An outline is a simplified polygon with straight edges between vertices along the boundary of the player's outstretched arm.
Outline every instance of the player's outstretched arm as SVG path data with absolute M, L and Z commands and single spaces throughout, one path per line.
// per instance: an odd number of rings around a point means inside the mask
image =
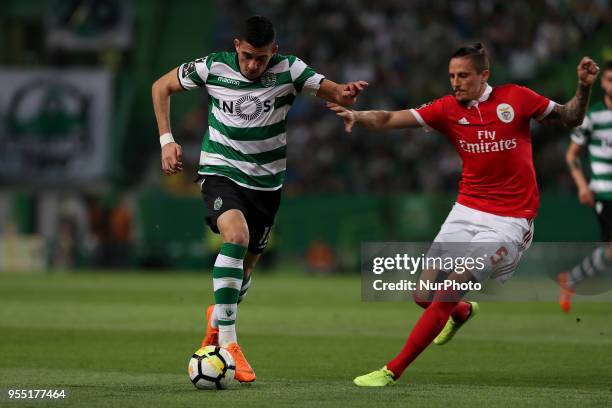
M 166 175 L 171 175 L 176 173 L 182 171 L 182 151 L 181 146 L 174 142 L 171 132 L 169 115 L 170 111 L 170 94 L 184 90 L 179 83 L 177 72 L 177 67 L 155 81 L 152 87 L 152 96 L 153 106 L 158 126 L 160 141 L 162 147 L 161 158 L 162 169 Z
M 570 173 L 578 189 L 578 196 L 580 203 L 590 207 L 594 207 L 594 195 L 588 184 L 587 180 L 583 172 L 580 158 L 580 154 L 582 149 L 580 145 L 572 141 L 570 144 L 566 153 L 566 161 L 570 171 Z
M 350 82 L 346 84 L 339 84 L 327 79 L 324 79 L 320 86 L 319 90 L 317 91 L 316 96 L 336 104 L 344 106 L 352 106 L 356 101 L 358 96 L 368 85 L 368 83 L 364 81 L 360 81 Z
M 599 72 L 599 68 L 595 62 L 589 57 L 583 57 L 577 68 L 578 83 L 576 93 L 573 98 L 564 105 L 556 105 L 550 113 L 542 122 L 543 124 L 570 127 L 577 127 L 582 123 L 588 106 L 592 86 Z
M 354 111 L 334 103 L 327 103 L 328 108 L 333 111 L 344 120 L 345 130 L 350 133 L 354 124 L 358 123 L 367 128 L 374 129 L 390 129 L 413 128 L 421 127 L 421 125 L 409 110 L 391 111 Z

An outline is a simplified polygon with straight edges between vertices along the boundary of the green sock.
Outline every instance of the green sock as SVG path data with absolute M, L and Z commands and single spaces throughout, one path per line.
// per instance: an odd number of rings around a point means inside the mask
M 242 283 L 243 277 L 243 261 L 246 254 L 247 248 L 240 245 L 229 243 L 224 243 L 216 260 L 213 269 L 213 282 L 215 305 L 214 315 L 215 315 L 219 329 L 219 345 L 224 346 L 237 341 L 236 334 L 235 325 L 237 314 L 237 304 Z
M 238 303 L 239 304 L 241 303 L 246 296 L 247 292 L 250 287 L 251 283 L 251 273 L 247 278 L 243 280 L 239 294 Z
M 598 247 L 591 254 L 586 257 L 578 264 L 570 270 L 568 284 L 571 287 L 584 280 L 603 273 L 610 268 L 610 261 L 606 260 L 605 247 Z

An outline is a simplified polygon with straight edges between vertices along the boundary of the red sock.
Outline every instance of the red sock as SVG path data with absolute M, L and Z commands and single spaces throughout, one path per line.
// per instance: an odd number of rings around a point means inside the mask
M 465 322 L 469 316 L 471 312 L 471 306 L 468 302 L 462 301 L 452 310 L 450 316 L 457 322 Z M 415 303 L 424 309 L 427 309 L 431 303 L 430 301 L 427 301 L 415 299 Z
M 408 338 L 403 348 L 399 354 L 387 364 L 387 368 L 393 372 L 396 379 L 399 378 L 408 365 L 414 361 L 443 329 L 449 317 L 452 310 L 457 306 L 458 302 L 446 302 L 434 301 L 425 310 L 415 325 Z
M 466 321 L 471 313 L 471 306 L 468 302 L 462 301 L 452 310 L 450 316 L 457 322 L 461 323 Z

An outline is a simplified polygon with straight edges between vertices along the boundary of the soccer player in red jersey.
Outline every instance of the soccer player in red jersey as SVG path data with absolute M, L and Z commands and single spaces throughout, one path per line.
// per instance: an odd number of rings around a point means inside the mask
M 504 282 L 512 275 L 522 254 L 530 245 L 533 235 L 533 221 L 539 205 L 539 195 L 532 158 L 530 120 L 535 119 L 542 123 L 574 127 L 582 123 L 588 104 L 592 85 L 600 68 L 588 56 L 582 59 L 577 68 L 578 84 L 575 96 L 562 106 L 527 88 L 513 84 L 492 87 L 488 83 L 490 73 L 488 56 L 481 43 L 457 49 L 450 59 L 448 72 L 453 93 L 417 108 L 397 111 L 354 111 L 330 102 L 328 107 L 342 118 L 348 133 L 356 123 L 371 129 L 424 128 L 428 130 L 434 129 L 446 135 L 454 145 L 464 163 L 457 201 L 433 243 L 467 243 L 473 245 L 484 243 L 504 243 L 490 259 L 487 269 L 465 273 L 451 272 L 448 278 L 460 282 L 472 281 L 483 282 L 489 278 Z M 441 345 L 450 340 L 461 326 L 478 312 L 478 304 L 460 300 L 466 294 L 450 290 L 441 290 L 429 295 L 416 294 L 416 303 L 426 309 L 415 325 L 400 353 L 381 369 L 355 378 L 354 383 L 360 386 L 382 386 L 393 384 L 410 364 L 432 341 Z

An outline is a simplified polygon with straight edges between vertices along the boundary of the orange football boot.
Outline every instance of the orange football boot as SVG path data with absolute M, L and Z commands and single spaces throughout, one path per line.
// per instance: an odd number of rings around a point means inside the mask
M 255 381 L 256 377 L 254 371 L 250 365 L 247 361 L 238 344 L 234 342 L 235 343 L 231 343 L 225 347 L 234 359 L 236 368 L 235 375 L 236 380 L 242 383 L 249 383 Z
M 569 284 L 569 272 L 562 272 L 557 275 L 557 281 L 560 287 L 560 293 L 559 304 L 563 312 L 568 313 L 570 312 L 571 306 L 572 298 L 575 292 L 573 288 Z
M 214 309 L 215 305 L 213 303 L 207 307 L 206 311 L 206 315 L 207 327 L 206 334 L 200 346 L 203 347 L 210 345 L 214 345 L 214 346 L 218 345 L 218 335 L 219 329 L 211 326 L 212 316 Z

